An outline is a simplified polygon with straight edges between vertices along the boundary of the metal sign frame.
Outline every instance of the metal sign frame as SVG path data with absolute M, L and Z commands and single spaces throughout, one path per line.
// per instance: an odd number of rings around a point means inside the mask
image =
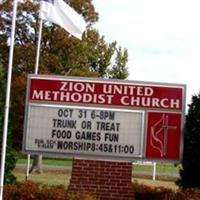
M 75 157 L 82 157 L 94 159 L 115 160 L 119 160 L 126 161 L 124 160 L 132 161 L 140 159 L 144 160 L 157 161 L 161 160 L 163 163 L 163 161 L 176 163 L 182 159 L 183 139 L 182 133 L 180 133 L 179 155 L 178 158 L 174 157 L 168 158 L 167 155 L 159 157 L 155 155 L 149 157 L 145 154 L 147 154 L 147 146 L 149 142 L 147 138 L 148 121 L 148 113 L 154 112 L 159 114 L 165 112 L 167 117 L 176 114 L 180 115 L 180 122 L 181 126 L 179 132 L 182 131 L 184 121 L 185 107 L 186 85 L 182 84 L 157 83 L 153 82 L 130 81 L 97 79 L 90 78 L 70 77 L 57 76 L 39 75 L 32 75 L 32 74 L 28 76 L 28 80 L 26 97 L 25 116 L 24 125 L 23 148 L 23 153 L 43 154 L 53 156 L 58 155 L 56 156 Z M 36 150 L 37 151 L 29 150 L 26 147 L 27 129 L 29 121 L 30 107 L 36 105 L 42 107 L 52 107 L 56 108 L 63 107 L 67 107 L 87 109 L 106 110 L 111 110 L 117 112 L 138 112 L 142 113 L 143 119 L 142 130 L 141 134 L 142 142 L 141 140 L 142 150 L 141 155 L 137 156 L 129 157 L 106 155 L 91 155 L 90 153 L 70 154 L 71 153 L 63 154 L 59 154 L 55 153 Z M 73 102 L 54 102 L 50 100 L 44 101 L 40 99 L 38 100 L 30 100 L 31 84 L 31 80 L 36 80 L 59 81 L 74 81 L 83 83 L 87 82 L 88 83 L 113 85 L 117 84 L 128 85 L 135 85 L 140 88 L 145 87 L 151 88 L 151 87 L 164 89 L 166 92 L 168 88 L 175 90 L 174 91 L 178 88 L 181 92 L 180 102 L 181 107 L 177 109 L 165 108 L 155 108 L 149 107 L 149 108 L 138 106 L 130 106 L 98 104 L 97 102 L 96 104 Z M 163 138 L 159 138 L 157 137 L 152 146 L 158 146 L 159 142 Z M 160 151 L 161 147 L 152 149 L 154 151 Z M 163 105 L 168 101 L 164 99 L 163 101 Z M 137 94 L 141 94 L 140 90 Z M 175 104 L 177 102 L 171 102 Z M 155 120 L 154 124 L 157 123 Z M 154 135 L 157 134 L 158 130 Z M 172 135 L 171 133 L 168 135 Z

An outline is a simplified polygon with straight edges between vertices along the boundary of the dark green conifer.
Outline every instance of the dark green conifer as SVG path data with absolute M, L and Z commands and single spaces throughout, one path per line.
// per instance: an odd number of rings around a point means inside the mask
M 182 166 L 180 170 L 180 177 L 181 177 L 177 182 L 177 184 L 183 187 L 196 187 L 200 188 L 200 92 L 198 95 L 194 95 L 192 98 L 192 102 L 189 106 L 189 110 L 187 115 L 186 116 L 185 124 L 184 129 L 184 148 L 183 155 Z

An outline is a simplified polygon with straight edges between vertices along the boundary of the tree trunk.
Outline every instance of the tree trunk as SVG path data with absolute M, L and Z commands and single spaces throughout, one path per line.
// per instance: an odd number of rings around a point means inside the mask
M 33 159 L 32 165 L 29 171 L 29 173 L 35 172 L 38 173 L 42 173 L 42 155 L 35 155 Z

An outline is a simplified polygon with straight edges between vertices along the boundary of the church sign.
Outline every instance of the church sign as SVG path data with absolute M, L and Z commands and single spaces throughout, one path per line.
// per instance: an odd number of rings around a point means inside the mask
M 127 160 L 132 161 L 136 159 L 155 160 L 166 160 L 174 162 L 181 159 L 182 141 L 182 130 L 184 114 L 185 100 L 185 85 L 156 83 L 112 80 L 54 76 L 38 75 L 28 75 L 28 82 L 26 100 L 26 111 L 24 127 L 23 151 L 26 153 L 76 157 L 116 160 Z

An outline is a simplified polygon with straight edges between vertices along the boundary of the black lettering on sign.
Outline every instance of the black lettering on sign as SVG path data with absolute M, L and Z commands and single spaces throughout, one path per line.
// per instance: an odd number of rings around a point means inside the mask
M 91 130 L 92 128 L 92 122 L 90 121 L 82 121 L 81 126 L 82 129 L 86 129 Z
M 95 143 L 81 142 L 64 141 L 58 141 L 57 144 L 57 149 L 60 150 L 67 150 L 71 151 L 69 150 L 78 151 L 95 151 Z
M 103 122 L 99 121 L 100 122 L 96 122 L 97 126 L 97 130 L 104 131 L 119 131 L 120 123 Z
M 112 144 L 101 144 L 98 146 L 98 150 L 105 153 L 112 153 L 113 152 L 113 148 Z
M 36 143 L 38 148 L 49 149 L 53 149 L 53 148 L 56 143 L 56 141 L 52 140 L 46 140 L 46 141 L 42 139 L 35 139 L 35 145 Z
M 53 119 L 53 127 L 58 128 L 67 128 L 76 129 L 76 125 L 77 121 L 76 120 L 72 120 L 58 119 Z
M 96 141 L 100 141 L 101 139 L 101 133 L 99 132 L 81 131 L 83 132 L 77 131 L 75 134 L 75 138 L 78 140 L 85 140 Z
M 73 109 L 59 109 L 58 112 L 58 116 L 60 117 L 71 118 L 73 113 Z
M 78 117 L 81 118 L 87 118 L 87 110 L 79 110 L 79 114 Z
M 99 118 L 101 120 L 114 120 L 115 118 L 115 112 L 109 111 L 98 111 L 95 110 L 91 111 L 91 119 Z
M 100 111 L 99 118 L 102 120 L 114 120 L 115 116 L 115 112 L 107 111 Z
M 69 130 L 65 131 L 67 130 L 52 129 L 52 133 L 51 136 L 52 138 L 56 138 L 60 139 L 58 138 L 66 139 L 70 139 L 72 135 L 72 132 Z
M 118 142 L 119 140 L 119 134 L 113 133 L 105 133 L 104 137 L 104 141 L 114 142 Z
M 134 146 L 132 145 L 114 145 L 114 152 L 118 154 L 133 154 L 134 152 Z

